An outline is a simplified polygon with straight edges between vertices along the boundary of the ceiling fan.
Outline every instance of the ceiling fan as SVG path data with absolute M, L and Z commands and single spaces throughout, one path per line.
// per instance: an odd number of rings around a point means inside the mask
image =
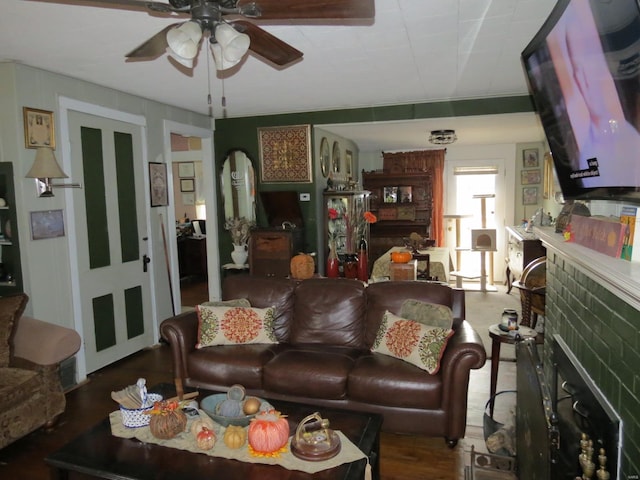
M 217 70 L 226 70 L 240 62 L 248 50 L 280 67 L 286 66 L 302 58 L 303 53 L 260 27 L 253 22 L 287 20 L 303 21 L 308 20 L 356 20 L 373 19 L 375 12 L 374 0 L 170 0 L 166 3 L 158 1 L 136 0 L 80 0 L 83 4 L 117 9 L 145 11 L 156 16 L 166 16 L 170 18 L 188 18 L 183 22 L 169 25 L 125 55 L 128 59 L 145 60 L 154 59 L 165 53 L 190 69 L 204 39 L 208 37 Z M 34 0 L 51 3 L 79 4 L 68 0 Z

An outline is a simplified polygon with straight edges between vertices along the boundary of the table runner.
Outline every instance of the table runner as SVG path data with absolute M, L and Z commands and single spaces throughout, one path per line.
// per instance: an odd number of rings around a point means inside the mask
M 333 468 L 343 464 L 367 458 L 365 454 L 340 431 L 335 431 L 341 440 L 341 451 L 333 458 L 322 461 L 305 461 L 294 456 L 290 451 L 291 438 L 286 452 L 281 454 L 279 458 L 259 457 L 250 456 L 246 445 L 238 449 L 230 449 L 224 444 L 223 439 L 225 428 L 216 424 L 214 429 L 217 439 L 216 443 L 213 449 L 206 451 L 198 448 L 190 432 L 191 423 L 196 420 L 189 419 L 185 431 L 173 438 L 168 440 L 159 439 L 153 436 L 148 426 L 136 428 L 125 427 L 122 423 L 121 411 L 115 411 L 109 414 L 112 435 L 122 438 L 135 438 L 146 443 L 150 443 L 212 456 L 252 463 L 279 465 L 289 470 L 297 470 L 312 474 L 327 469 Z

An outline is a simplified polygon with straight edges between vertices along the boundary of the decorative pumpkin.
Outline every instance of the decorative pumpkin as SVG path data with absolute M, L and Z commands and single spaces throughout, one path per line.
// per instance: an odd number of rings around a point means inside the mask
M 199 418 L 193 421 L 191 427 L 191 432 L 195 439 L 202 429 L 206 428 L 210 430 L 214 430 L 215 424 L 211 418 L 206 415 L 203 411 L 199 411 Z
M 236 449 L 242 447 L 245 443 L 247 434 L 245 429 L 243 427 L 231 425 L 226 428 L 223 438 L 223 440 L 226 446 L 231 449 Z
M 260 408 L 261 402 L 258 398 L 254 397 L 249 397 L 244 400 L 243 406 L 243 413 L 246 415 L 252 415 L 258 412 Z
M 397 251 L 395 252 L 391 252 L 391 258 L 392 262 L 397 263 L 408 263 L 412 258 L 412 253 L 407 251 Z
M 302 253 L 296 255 L 291 259 L 290 264 L 291 275 L 294 279 L 298 279 L 302 280 L 310 278 L 313 276 L 315 269 L 315 265 L 314 258 L 310 255 Z
M 149 426 L 150 431 L 156 438 L 163 439 L 171 439 L 181 432 L 185 430 L 187 422 L 187 418 L 183 411 L 179 408 L 179 403 L 175 401 L 168 402 L 166 401 L 155 402 L 153 409 L 149 412 L 151 416 Z
M 259 413 L 250 423 L 248 429 L 248 436 L 249 444 L 254 454 L 270 454 L 278 452 L 287 445 L 289 434 L 289 424 L 285 417 L 281 415 L 279 411 L 272 410 Z
M 209 450 L 213 448 L 216 442 L 216 436 L 214 431 L 206 427 L 202 427 L 202 428 L 196 437 L 196 443 L 199 448 L 203 450 Z
M 237 417 L 242 415 L 242 404 L 240 401 L 228 398 L 223 401 L 219 403 L 216 409 L 218 415 L 225 417 Z

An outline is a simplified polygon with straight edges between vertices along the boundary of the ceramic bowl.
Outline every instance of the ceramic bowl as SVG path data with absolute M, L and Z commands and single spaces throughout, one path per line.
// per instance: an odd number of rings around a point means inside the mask
M 210 395 L 202 399 L 200 403 L 200 408 L 206 412 L 215 422 L 222 426 L 226 427 L 230 425 L 246 427 L 255 416 L 255 414 L 249 415 L 244 415 L 236 417 L 228 417 L 222 416 L 217 413 L 217 406 L 222 402 L 228 398 L 228 394 L 224 393 L 222 394 L 216 394 Z M 266 402 L 262 399 L 256 396 L 260 401 L 262 405 Z

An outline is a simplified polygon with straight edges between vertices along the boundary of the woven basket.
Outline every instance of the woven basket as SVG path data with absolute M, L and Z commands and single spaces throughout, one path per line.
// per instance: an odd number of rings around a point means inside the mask
M 130 409 L 120 406 L 121 416 L 122 414 L 122 422 L 125 427 L 132 428 L 137 428 L 149 425 L 150 421 L 150 416 L 149 412 L 152 408 L 155 402 L 162 400 L 162 395 L 150 393 L 147 397 L 146 406 L 138 409 Z

